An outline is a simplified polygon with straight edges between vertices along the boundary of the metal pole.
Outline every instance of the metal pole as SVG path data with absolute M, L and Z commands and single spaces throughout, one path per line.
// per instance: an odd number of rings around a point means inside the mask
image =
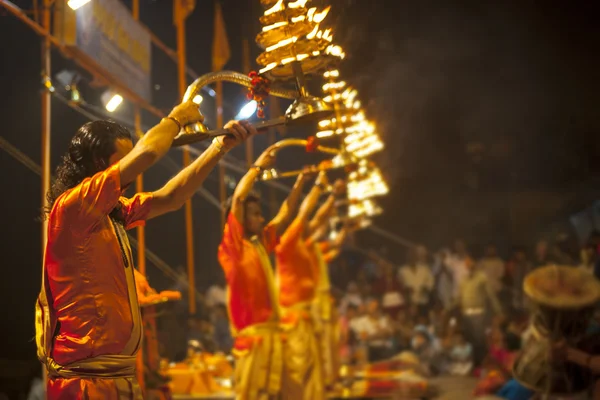
M 49 88 L 45 87 L 41 94 L 41 119 L 42 123 L 41 130 L 41 196 L 41 204 L 43 208 L 48 206 L 46 195 L 50 188 L 51 176 L 50 155 L 51 150 L 50 146 L 51 132 L 51 93 Z M 41 48 L 42 70 L 42 79 L 48 79 L 51 75 L 51 45 L 49 35 L 42 38 Z M 51 17 L 50 12 L 51 0 L 44 0 L 42 14 L 42 26 L 46 31 L 50 31 Z M 41 240 L 42 242 L 42 260 L 44 259 L 45 249 L 47 238 L 47 219 L 43 217 L 42 224 Z M 43 384 L 44 398 L 48 398 L 46 390 L 47 384 L 47 372 L 44 366 L 42 374 L 44 385 Z
M 41 193 L 42 191 L 42 199 L 41 203 L 43 207 L 47 206 L 46 195 L 50 187 L 50 179 L 51 175 L 50 164 L 51 111 L 51 91 L 47 87 L 42 91 L 41 98 L 41 119 L 42 123 L 41 136 L 41 156 L 42 178 Z M 51 72 L 51 46 L 49 36 L 42 38 L 42 79 L 49 79 Z M 43 28 L 50 31 L 50 8 L 51 4 L 49 0 L 44 0 L 42 15 Z M 42 250 L 44 250 L 47 238 L 47 221 L 45 218 L 42 224 Z
M 242 46 L 243 55 L 242 53 L 243 68 L 242 72 L 249 73 L 251 68 L 250 64 L 250 51 L 248 39 L 243 39 Z M 246 140 L 245 146 L 246 154 L 246 161 L 249 168 L 253 164 L 254 160 L 253 137 L 251 137 Z
M 186 200 L 185 205 L 186 244 L 188 281 L 189 285 L 188 293 L 189 307 L 190 316 L 196 313 L 195 286 L 194 256 L 193 237 L 192 206 L 191 200 Z M 176 26 L 177 30 L 178 71 L 179 90 L 180 98 L 183 98 L 186 90 L 186 49 L 185 26 L 185 19 L 180 11 L 180 16 L 177 20 Z M 190 155 L 189 150 L 186 146 L 183 150 L 183 162 L 185 168 L 190 164 Z M 178 1 L 177 7 L 181 7 Z
M 221 205 L 221 227 L 225 226 L 226 219 L 225 210 L 223 206 L 227 199 L 227 195 L 225 181 L 226 168 L 223 163 L 219 163 L 218 169 L 219 177 L 219 198 Z M 222 105 L 223 101 L 223 88 L 222 81 L 218 81 L 216 84 L 216 123 L 218 127 L 222 127 L 224 125 L 223 120 L 223 109 Z
M 137 253 L 137 264 L 139 272 L 144 276 L 146 275 L 145 242 L 145 230 L 144 226 L 139 226 L 137 229 L 137 238 L 138 242 Z M 146 395 L 146 389 L 144 377 L 144 347 L 143 345 L 138 354 L 137 360 L 137 379 L 143 395 Z M 142 134 L 141 127 L 141 115 L 140 108 L 137 104 L 134 109 L 134 128 L 136 137 L 140 138 Z M 133 0 L 132 5 L 132 15 L 135 21 L 139 21 L 139 0 Z M 136 177 L 136 192 L 139 193 L 143 192 L 143 175 L 141 174 Z M 141 319 L 144 321 L 144 314 Z

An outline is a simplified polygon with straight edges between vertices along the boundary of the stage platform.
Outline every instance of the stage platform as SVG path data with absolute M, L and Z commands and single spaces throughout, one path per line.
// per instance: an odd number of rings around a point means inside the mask
M 406 400 L 447 400 L 468 399 L 472 398 L 472 393 L 477 383 L 477 378 L 469 377 L 442 376 L 429 379 L 431 387 L 435 389 L 430 396 L 420 398 L 413 398 L 393 396 L 381 397 L 377 399 Z M 233 395 L 226 394 L 222 395 L 216 395 L 195 396 L 177 395 L 173 396 L 173 400 L 230 400 L 235 399 Z M 330 398 L 331 400 L 356 399 L 375 399 L 372 397 L 345 397 L 335 396 Z

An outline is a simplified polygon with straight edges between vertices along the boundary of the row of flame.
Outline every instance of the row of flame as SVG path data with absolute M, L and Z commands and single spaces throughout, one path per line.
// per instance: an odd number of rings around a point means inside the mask
M 337 136 L 342 140 L 342 153 L 350 154 L 353 159 L 358 160 L 358 168 L 349 174 L 347 187 L 349 206 L 347 217 L 352 219 L 360 217 L 363 224 L 369 224 L 369 218 L 380 213 L 381 209 L 373 199 L 388 193 L 388 187 L 379 170 L 373 162 L 368 161 L 367 157 L 384 148 L 374 124 L 366 118 L 357 97 L 357 91 L 347 86 L 344 81 L 338 81 L 339 71 L 333 69 L 325 72 L 324 77 L 327 82 L 323 85 L 324 101 L 330 104 L 336 111 L 336 117 L 320 121 L 317 137 L 321 139 Z M 333 38 L 331 28 L 322 30 L 320 26 L 330 11 L 330 6 L 318 11 L 317 7 L 306 8 L 308 0 L 299 0 L 288 2 L 279 0 L 264 12 L 264 18 L 272 23 L 262 28 L 263 33 L 300 23 L 308 24 L 312 30 L 304 36 L 288 35 L 276 43 L 265 46 L 265 52 L 269 53 L 281 49 L 289 49 L 281 59 L 273 61 L 260 70 L 261 74 L 294 61 L 302 61 L 312 56 L 317 57 L 323 54 L 343 59 L 345 54 L 340 46 L 332 44 Z M 300 39 L 303 46 L 294 46 Z M 323 40 L 329 43 L 323 50 Z M 296 54 L 298 48 L 304 49 L 302 53 Z
M 366 119 L 360 102 L 357 98 L 358 93 L 356 89 L 349 87 L 345 81 L 338 80 L 340 71 L 333 69 L 324 73 L 325 83 L 322 88 L 326 96 L 324 100 L 336 110 L 336 116 L 319 122 L 320 131 L 316 134 L 318 138 L 323 139 L 337 136 L 342 140 L 342 151 L 349 153 L 355 158 L 360 160 L 357 169 L 348 175 L 348 197 L 349 203 L 348 218 L 363 217 L 364 222 L 369 223 L 369 218 L 379 214 L 383 211 L 375 202 L 374 198 L 387 194 L 389 189 L 380 171 L 373 162 L 366 159 L 373 154 L 384 149 L 384 145 L 376 131 L 375 123 Z
M 312 56 L 314 57 L 324 54 L 342 59 L 346 56 L 343 50 L 340 46 L 331 43 L 333 39 L 331 27 L 321 31 L 320 25 L 325 19 L 329 12 L 331 7 L 329 6 L 319 12 L 316 7 L 312 7 L 307 10 L 305 14 L 301 14 L 263 27 L 261 31 L 265 32 L 291 24 L 303 22 L 305 21 L 314 25 L 310 33 L 301 38 L 298 36 L 290 36 L 280 40 L 276 43 L 265 48 L 265 52 L 269 53 L 281 48 L 292 45 L 300 39 L 308 41 L 319 39 L 319 41 L 324 40 L 330 43 L 324 50 L 315 48 L 311 51 L 307 53 L 295 54 L 294 49 L 290 49 L 291 55 L 280 60 L 270 63 L 258 71 L 262 74 L 275 68 L 279 65 L 285 65 L 295 61 L 301 61 Z M 276 4 L 264 12 L 264 16 L 268 16 L 277 13 L 284 13 L 286 10 L 286 5 L 283 0 L 278 0 Z M 287 3 L 287 8 L 292 10 L 304 8 L 308 0 L 299 0 Z M 320 46 L 315 40 L 315 46 Z

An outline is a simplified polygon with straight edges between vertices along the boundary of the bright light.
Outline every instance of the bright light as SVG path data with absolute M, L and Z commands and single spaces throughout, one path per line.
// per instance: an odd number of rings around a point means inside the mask
M 86 4 L 90 2 L 90 0 L 70 0 L 68 1 L 68 5 L 72 10 L 76 10 Z
M 119 106 L 123 101 L 123 97 L 121 95 L 107 91 L 102 96 L 102 102 L 104 103 L 105 107 L 108 112 L 114 112 Z
M 247 119 L 249 118 L 256 112 L 257 108 L 257 101 L 253 100 L 244 105 L 235 118 L 238 119 Z
M 204 98 L 200 95 L 198 94 L 196 95 L 195 95 L 192 101 L 194 102 L 192 103 L 198 104 L 198 105 L 202 103 L 203 99 Z

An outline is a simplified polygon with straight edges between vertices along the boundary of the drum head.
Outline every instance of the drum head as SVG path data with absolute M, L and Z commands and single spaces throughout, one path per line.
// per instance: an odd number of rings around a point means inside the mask
M 551 308 L 558 309 L 578 309 L 590 307 L 600 300 L 600 281 L 582 269 L 568 266 L 549 266 L 537 269 L 528 274 L 524 282 L 523 288 L 526 294 L 534 303 Z

